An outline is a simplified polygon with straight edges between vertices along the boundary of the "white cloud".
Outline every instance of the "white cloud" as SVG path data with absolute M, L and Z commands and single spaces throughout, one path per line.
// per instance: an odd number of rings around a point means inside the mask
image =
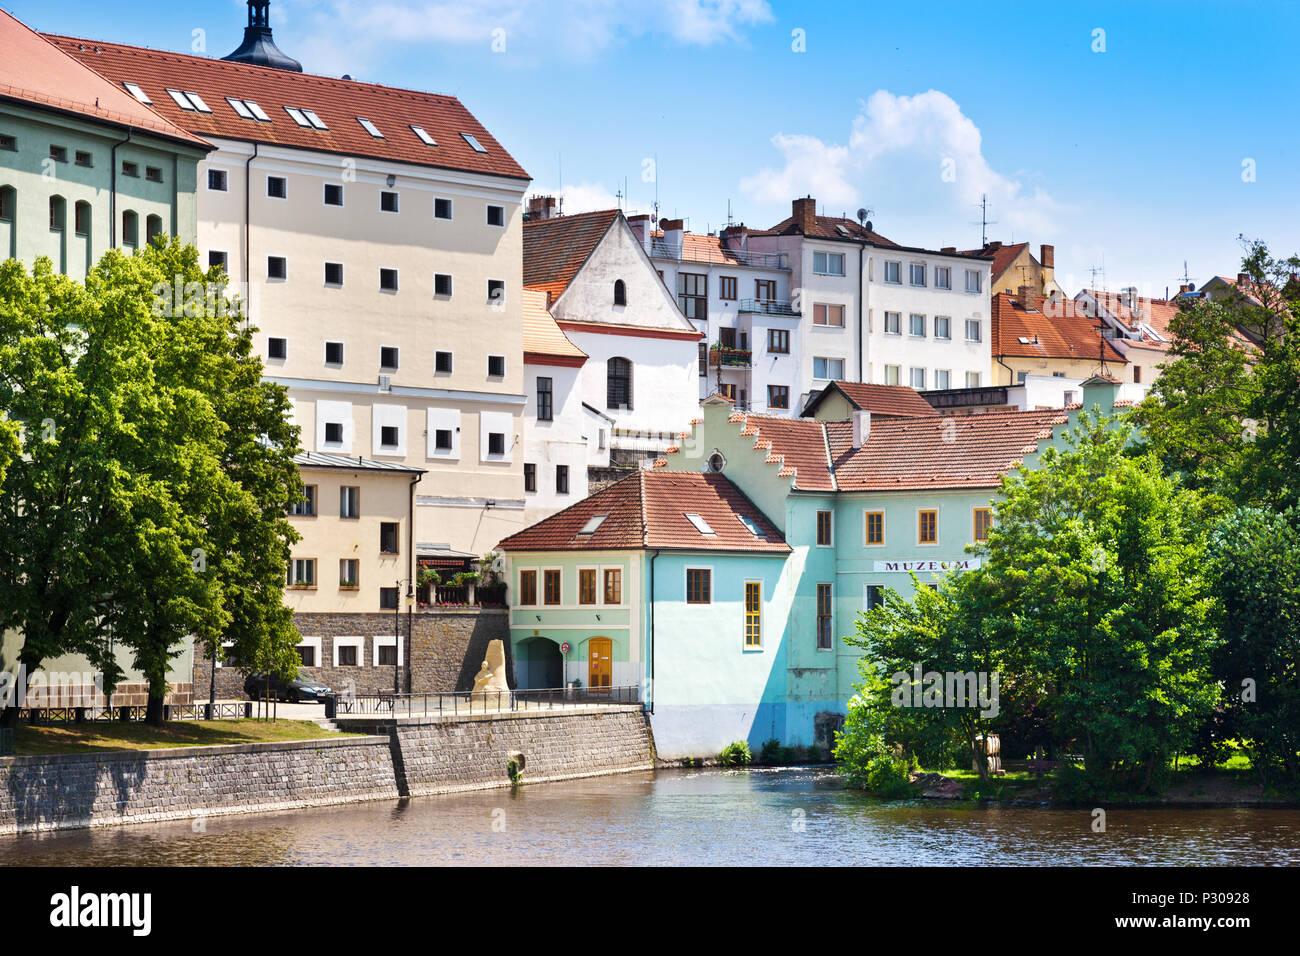
M 999 224 L 990 231 L 990 238 L 1013 233 L 1017 237 L 1049 238 L 1058 231 L 1065 209 L 1040 187 L 1028 185 L 1026 173 L 1003 175 L 992 168 L 983 156 L 981 131 L 950 96 L 935 90 L 904 97 L 880 89 L 864 102 L 854 120 L 846 144 L 830 143 L 809 135 L 776 134 L 771 141 L 784 158 L 783 166 L 763 169 L 741 181 L 740 188 L 756 201 L 788 210 L 791 198 L 811 193 L 833 216 L 863 206 L 873 208 L 875 225 L 883 234 L 905 244 L 971 246 L 971 219 L 978 221 L 980 196 L 988 195 L 991 216 Z
M 585 181 L 574 184 L 567 184 L 556 190 L 536 189 L 531 195 L 557 196 L 562 200 L 561 209 L 562 213 L 568 215 L 592 211 L 620 208 L 620 198 L 601 183 Z M 630 214 L 639 211 L 650 211 L 653 200 L 629 200 L 625 199 L 621 203 L 621 207 Z
M 556 52 L 581 58 L 642 35 L 661 35 L 683 44 L 701 46 L 743 41 L 746 29 L 774 20 L 767 0 L 646 0 L 636 3 L 618 0 L 381 0 L 372 3 L 361 0 L 292 0 L 275 22 L 292 23 L 296 36 L 290 45 L 315 72 L 333 72 L 348 68 L 369 71 L 381 65 L 393 45 L 450 44 L 491 49 L 494 39 L 505 41 L 505 52 L 535 57 Z

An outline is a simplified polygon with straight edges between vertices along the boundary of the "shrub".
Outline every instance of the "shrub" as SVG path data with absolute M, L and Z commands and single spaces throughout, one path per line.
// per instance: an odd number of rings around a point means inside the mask
M 753 757 L 746 741 L 735 741 L 722 750 L 718 756 L 718 761 L 721 766 L 746 766 L 751 764 Z
M 782 747 L 778 739 L 772 738 L 763 743 L 760 753 L 760 762 L 769 765 L 774 765 L 781 762 L 781 757 Z
M 897 755 L 885 754 L 872 759 L 868 765 L 866 773 L 866 789 L 877 796 L 886 799 L 898 799 L 911 795 L 908 762 Z

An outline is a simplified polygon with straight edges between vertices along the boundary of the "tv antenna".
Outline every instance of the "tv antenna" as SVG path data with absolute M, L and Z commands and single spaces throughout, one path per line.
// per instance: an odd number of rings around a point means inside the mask
M 986 194 L 982 194 L 981 201 L 978 205 L 981 210 L 981 246 L 987 245 L 987 227 L 990 225 L 997 225 L 998 221 L 988 219 L 988 203 Z

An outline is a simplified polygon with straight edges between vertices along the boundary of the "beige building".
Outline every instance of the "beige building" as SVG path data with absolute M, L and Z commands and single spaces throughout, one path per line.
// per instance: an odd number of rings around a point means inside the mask
M 989 241 L 979 250 L 971 250 L 968 254 L 986 256 L 992 259 L 990 295 L 1003 294 L 1016 295 L 1026 286 L 1035 294 L 1041 297 L 1064 296 L 1064 292 L 1056 281 L 1055 274 L 1054 245 L 1040 244 L 1039 257 L 1034 256 L 1027 242 L 1005 244 L 1000 241 Z
M 315 592 L 300 594 L 301 610 L 378 609 L 392 578 L 411 577 L 411 556 L 446 565 L 481 556 L 524 522 L 522 419 L 525 402 L 522 323 L 522 199 L 529 175 L 455 97 L 299 73 L 284 54 L 262 57 L 271 32 L 252 12 L 248 31 L 256 41 L 238 62 L 55 36 L 51 41 L 176 125 L 218 147 L 198 167 L 198 243 L 202 263 L 222 267 L 244 297 L 269 379 L 289 387 L 304 450 L 317 461 L 344 459 L 357 462 L 353 483 L 361 489 L 361 523 L 305 536 L 294 554 L 317 560 Z M 357 534 L 362 555 L 359 592 L 334 591 L 334 574 Z M 379 553 L 372 521 L 401 524 L 401 562 Z M 338 505 L 337 479 L 321 472 L 303 476 L 318 483 L 321 529 Z M 415 494 L 413 528 L 408 528 L 410 479 L 424 472 Z

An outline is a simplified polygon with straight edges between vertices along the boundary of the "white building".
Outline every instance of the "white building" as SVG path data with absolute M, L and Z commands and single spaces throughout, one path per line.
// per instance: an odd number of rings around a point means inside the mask
M 684 318 L 621 212 L 612 210 L 556 217 L 552 198 L 533 199 L 523 230 L 524 285 L 547 298 L 544 306 L 569 342 L 587 358 L 577 370 L 576 403 L 564 405 L 572 417 L 563 427 L 536 420 L 532 411 L 545 404 L 535 393 L 541 376 L 555 389 L 555 377 L 530 370 L 525 443 L 528 455 L 542 451 L 535 441 L 544 432 L 570 443 L 580 434 L 588 444 L 588 465 L 633 465 L 658 456 L 688 430 L 698 408 L 697 375 L 699 332 Z M 537 505 L 528 508 L 564 506 L 579 498 L 570 468 L 567 493 L 541 459 L 524 463 L 535 464 Z

